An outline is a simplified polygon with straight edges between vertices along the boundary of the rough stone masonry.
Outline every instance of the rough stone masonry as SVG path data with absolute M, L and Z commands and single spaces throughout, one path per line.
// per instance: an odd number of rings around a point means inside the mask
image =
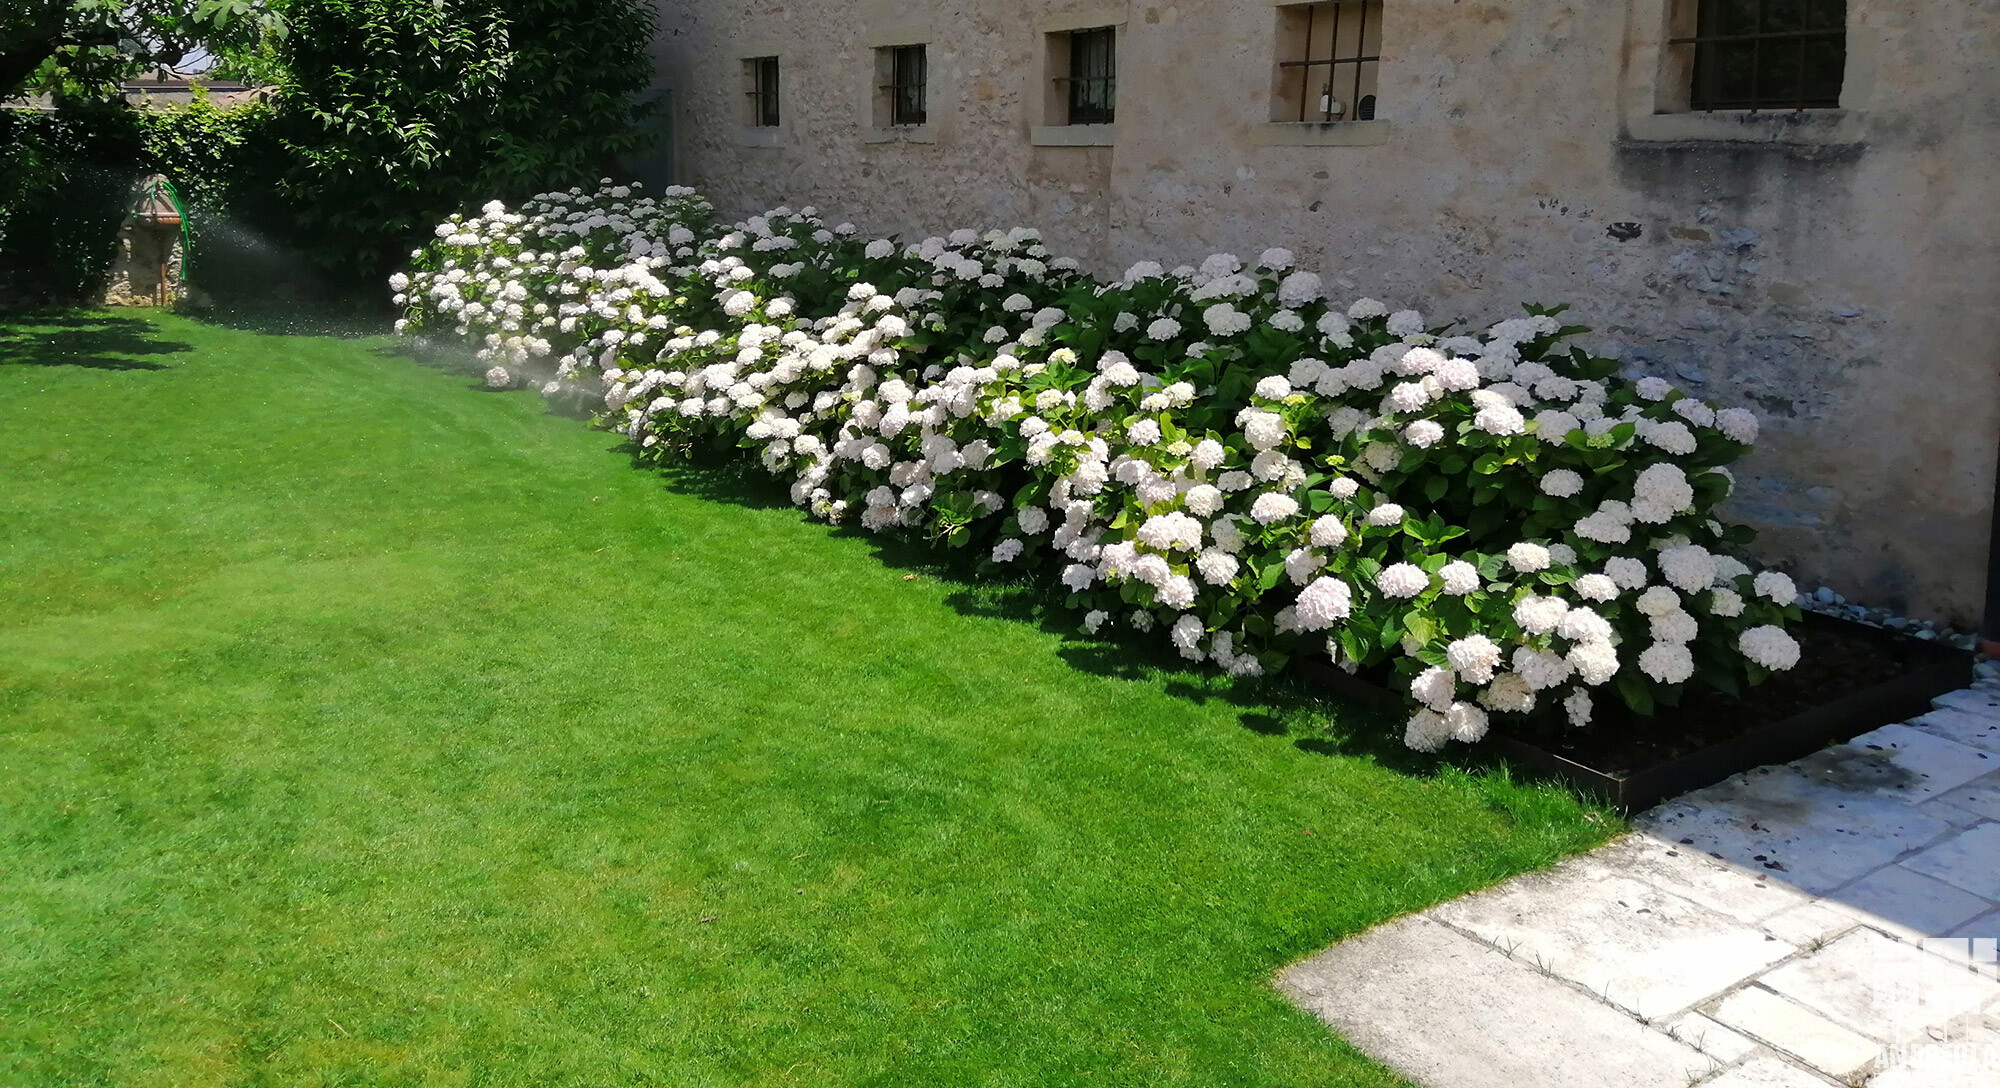
M 661 0 L 660 81 L 674 93 L 679 180 L 703 187 L 727 215 L 809 203 L 870 229 L 920 236 L 962 226 L 1031 225 L 1103 273 L 1142 258 L 1174 263 L 1283 244 L 1345 296 L 1371 295 L 1442 318 L 1490 324 L 1529 302 L 1566 302 L 1597 332 L 1585 343 L 1718 404 L 1752 406 L 1765 418 L 1765 438 L 1743 469 L 1732 514 L 1761 528 L 1760 557 L 1866 603 L 1966 626 L 1981 603 L 2000 419 L 2000 193 L 1999 3 L 1848 0 L 1838 109 L 1690 112 L 1685 48 L 1668 42 L 1702 0 L 1389 0 L 1371 5 L 1375 120 L 1322 124 L 1289 122 L 1281 67 L 1300 5 L 1260 0 L 908 0 Z M 1115 124 L 1061 125 L 1062 34 L 1099 25 L 1116 28 Z M 928 50 L 927 118 L 922 126 L 883 126 L 881 49 L 912 43 Z M 745 58 L 779 57 L 783 105 L 778 126 L 746 127 Z

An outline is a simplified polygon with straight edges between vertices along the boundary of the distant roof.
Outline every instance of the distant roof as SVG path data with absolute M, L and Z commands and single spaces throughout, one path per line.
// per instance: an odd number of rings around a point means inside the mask
M 241 104 L 269 94 L 274 88 L 253 87 L 234 81 L 168 77 L 126 81 L 120 85 L 120 93 L 128 103 L 143 109 L 171 109 L 194 101 L 197 85 L 206 89 L 210 103 L 225 108 Z
M 168 110 L 186 106 L 194 101 L 196 84 L 206 89 L 210 103 L 220 108 L 234 107 L 274 93 L 275 87 L 251 87 L 236 81 L 168 76 L 134 79 L 119 84 L 120 97 L 137 109 Z M 0 102 L 0 108 L 39 111 L 52 110 L 55 106 L 48 95 L 36 94 Z

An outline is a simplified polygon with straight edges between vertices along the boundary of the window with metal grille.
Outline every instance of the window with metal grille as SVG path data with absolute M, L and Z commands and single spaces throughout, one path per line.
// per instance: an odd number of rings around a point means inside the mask
M 1693 50 L 1689 106 L 1696 111 L 1831 108 L 1838 107 L 1845 65 L 1846 0 L 1698 0 L 1694 34 L 1670 39 L 1670 44 Z
M 745 124 L 756 127 L 774 127 L 780 125 L 780 79 L 779 58 L 774 56 L 744 59 L 745 90 L 747 106 Z
M 1339 0 L 1332 2 L 1287 5 L 1278 8 L 1280 48 L 1271 119 L 1279 121 L 1326 123 L 1353 120 L 1374 120 L 1381 54 L 1382 10 L 1381 0 Z
M 888 80 L 881 88 L 887 99 L 887 120 L 891 126 L 919 126 L 927 123 L 927 47 L 920 44 L 887 48 L 881 51 Z
M 1115 30 L 1112 26 L 1068 32 L 1067 123 L 1073 125 L 1110 124 L 1115 122 L 1116 76 Z

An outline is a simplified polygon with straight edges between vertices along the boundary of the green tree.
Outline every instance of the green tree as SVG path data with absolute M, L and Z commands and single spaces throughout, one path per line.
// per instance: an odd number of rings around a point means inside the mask
M 251 63 L 287 33 L 281 0 L 13 0 L 0 6 L 0 99 L 30 91 L 49 91 L 64 99 L 108 98 L 118 81 L 142 70 L 177 67 L 190 58 L 206 54 L 227 66 L 238 56 Z
M 656 19 L 646 0 L 292 0 L 292 29 L 279 51 L 285 79 L 273 133 L 282 147 L 283 171 L 274 192 L 299 242 L 312 248 L 334 271 L 362 279 L 384 277 L 445 213 L 488 198 L 518 198 L 537 189 L 594 180 L 644 143 L 640 125 L 650 110 L 642 97 L 653 73 L 648 49 Z

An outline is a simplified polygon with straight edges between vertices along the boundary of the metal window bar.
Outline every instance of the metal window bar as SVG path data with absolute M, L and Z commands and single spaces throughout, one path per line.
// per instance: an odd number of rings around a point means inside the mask
M 1697 111 L 1838 108 L 1845 58 L 1845 0 L 1699 0 L 1695 35 L 1668 39 L 1671 45 L 1692 46 L 1695 51 L 1689 106 Z M 1796 14 L 1795 26 L 1767 28 L 1767 17 L 1774 6 Z M 1783 75 L 1766 79 L 1771 68 L 1792 61 L 1792 78 L 1775 87 Z M 1742 60 L 1748 55 L 1748 81 L 1740 80 Z
M 750 101 L 751 124 L 755 127 L 777 127 L 780 123 L 779 88 L 779 57 L 764 57 L 748 59 L 750 88 L 745 92 Z
M 1362 89 L 1364 65 L 1381 61 L 1380 53 L 1366 54 L 1370 0 L 1341 0 L 1333 3 L 1317 3 L 1306 6 L 1305 59 L 1280 62 L 1280 68 L 1301 68 L 1298 121 L 1307 121 L 1310 95 L 1316 85 L 1321 90 L 1317 119 L 1325 123 L 1343 119 L 1374 120 L 1374 94 L 1366 95 L 1368 117 L 1361 117 Z M 1333 26 L 1328 38 L 1328 52 L 1325 58 L 1312 58 L 1311 53 L 1317 20 L 1329 7 Z M 1333 109 L 1336 80 L 1346 84 L 1340 65 L 1353 65 L 1352 92 L 1348 101 L 1354 104 L 1354 109 L 1343 109 L 1337 118 Z M 1354 55 L 1340 56 L 1341 30 L 1349 8 L 1358 9 L 1358 28 L 1353 40 Z M 1317 68 L 1326 68 L 1323 79 L 1314 79 Z
M 919 126 L 927 123 L 927 48 L 923 45 L 894 47 L 890 51 L 890 82 L 882 87 L 889 95 L 891 126 Z
M 1116 77 L 1115 30 L 1112 26 L 1069 32 L 1070 61 L 1068 78 L 1068 123 L 1072 125 L 1110 124 L 1115 122 Z

